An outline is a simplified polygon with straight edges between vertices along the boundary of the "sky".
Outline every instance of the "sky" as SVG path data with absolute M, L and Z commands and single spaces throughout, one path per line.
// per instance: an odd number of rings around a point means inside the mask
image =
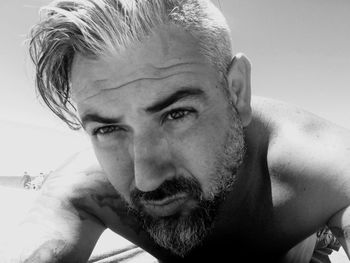
M 235 53 L 242 52 L 246 54 L 252 63 L 252 91 L 254 95 L 267 97 L 292 103 L 344 127 L 350 128 L 350 5 L 350 0 L 219 0 L 212 0 L 222 10 L 232 31 L 233 49 Z M 4 120 L 18 123 L 13 125 L 2 125 L 0 131 L 0 143 L 7 146 L 7 152 L 14 147 L 17 152 L 28 146 L 25 141 L 33 140 L 33 127 L 45 127 L 41 131 L 49 136 L 46 141 L 59 141 L 57 133 L 49 131 L 55 130 L 65 135 L 66 141 L 76 142 L 80 140 L 38 100 L 34 87 L 34 74 L 24 41 L 30 28 L 39 18 L 38 9 L 50 1 L 44 0 L 1 0 L 0 5 L 0 30 L 1 34 L 0 49 L 0 122 Z M 12 132 L 12 127 L 23 127 L 23 132 Z

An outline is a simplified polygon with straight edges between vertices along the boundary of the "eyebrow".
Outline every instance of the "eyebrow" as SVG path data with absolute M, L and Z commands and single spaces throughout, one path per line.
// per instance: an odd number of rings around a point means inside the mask
M 151 113 L 155 113 L 160 111 L 164 109 L 178 101 L 189 98 L 197 98 L 201 97 L 206 98 L 204 91 L 202 89 L 191 87 L 187 87 L 179 90 L 155 103 L 155 104 L 150 106 L 145 109 L 146 112 Z M 86 129 L 87 124 L 90 122 L 94 122 L 107 124 L 111 124 L 120 123 L 123 119 L 120 117 L 114 118 L 102 116 L 96 113 L 92 112 L 86 114 L 81 117 L 81 123 L 83 128 Z
M 167 97 L 162 99 L 158 102 L 151 106 L 146 108 L 146 112 L 151 113 L 156 113 L 181 100 L 189 98 L 193 98 L 206 97 L 204 92 L 202 89 L 191 87 L 187 87 L 176 91 L 176 92 Z

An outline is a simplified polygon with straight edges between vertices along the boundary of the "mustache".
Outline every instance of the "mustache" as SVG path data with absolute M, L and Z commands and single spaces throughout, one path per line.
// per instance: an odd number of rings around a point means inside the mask
M 177 177 L 164 181 L 156 190 L 147 192 L 143 192 L 136 188 L 130 192 L 132 202 L 135 204 L 139 204 L 141 200 L 146 201 L 156 201 L 161 200 L 167 197 L 173 196 L 179 193 L 187 193 L 192 197 L 196 199 L 201 199 L 202 194 L 202 190 L 200 185 L 198 181 L 193 178 Z

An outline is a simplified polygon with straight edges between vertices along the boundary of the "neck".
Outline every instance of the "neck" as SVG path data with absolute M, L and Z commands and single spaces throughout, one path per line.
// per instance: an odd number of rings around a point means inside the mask
M 257 238 L 256 233 L 263 234 L 269 232 L 272 225 L 272 213 L 271 186 L 266 159 L 267 139 L 262 136 L 258 137 L 251 132 L 254 127 L 248 126 L 245 130 L 246 146 L 247 149 L 244 160 L 237 174 L 237 182 L 223 204 L 219 214 L 215 228 L 213 232 L 218 237 L 224 235 L 241 236 L 250 241 L 255 242 L 261 242 Z

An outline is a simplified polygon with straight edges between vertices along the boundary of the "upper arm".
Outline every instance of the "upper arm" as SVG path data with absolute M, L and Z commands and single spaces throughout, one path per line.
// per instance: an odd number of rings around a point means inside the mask
M 289 153 L 294 161 L 295 169 L 299 174 L 305 178 L 306 186 L 316 194 L 322 194 L 327 197 L 325 204 L 332 205 L 335 212 L 344 207 L 350 205 L 350 131 L 335 125 L 310 114 L 305 113 L 306 115 L 305 119 L 296 125 L 294 129 L 290 127 L 286 133 L 290 140 L 289 144 L 290 150 L 294 153 Z M 312 189 L 313 184 L 318 186 L 318 189 Z
M 319 197 L 322 202 L 323 209 L 329 209 L 329 213 L 334 214 L 341 209 L 350 205 L 350 131 L 329 122 L 311 115 L 301 124 L 298 138 L 301 142 L 294 145 L 301 147 L 301 144 L 305 145 L 302 151 L 298 151 L 300 155 L 298 159 L 301 166 L 299 171 L 309 182 L 308 186 L 311 190 L 313 184 L 317 185 L 319 189 L 313 189 L 315 194 L 314 198 Z
M 293 214 L 293 218 L 286 222 L 286 227 L 292 232 L 297 229 L 305 234 L 310 234 L 327 223 L 330 218 L 338 211 L 350 205 L 350 132 L 343 128 L 337 126 L 306 112 L 288 106 L 286 110 L 282 109 L 279 113 L 276 132 L 271 144 L 268 155 L 270 172 L 273 181 L 277 181 L 279 186 L 277 192 L 272 194 L 277 202 L 281 202 L 280 206 L 283 214 Z

